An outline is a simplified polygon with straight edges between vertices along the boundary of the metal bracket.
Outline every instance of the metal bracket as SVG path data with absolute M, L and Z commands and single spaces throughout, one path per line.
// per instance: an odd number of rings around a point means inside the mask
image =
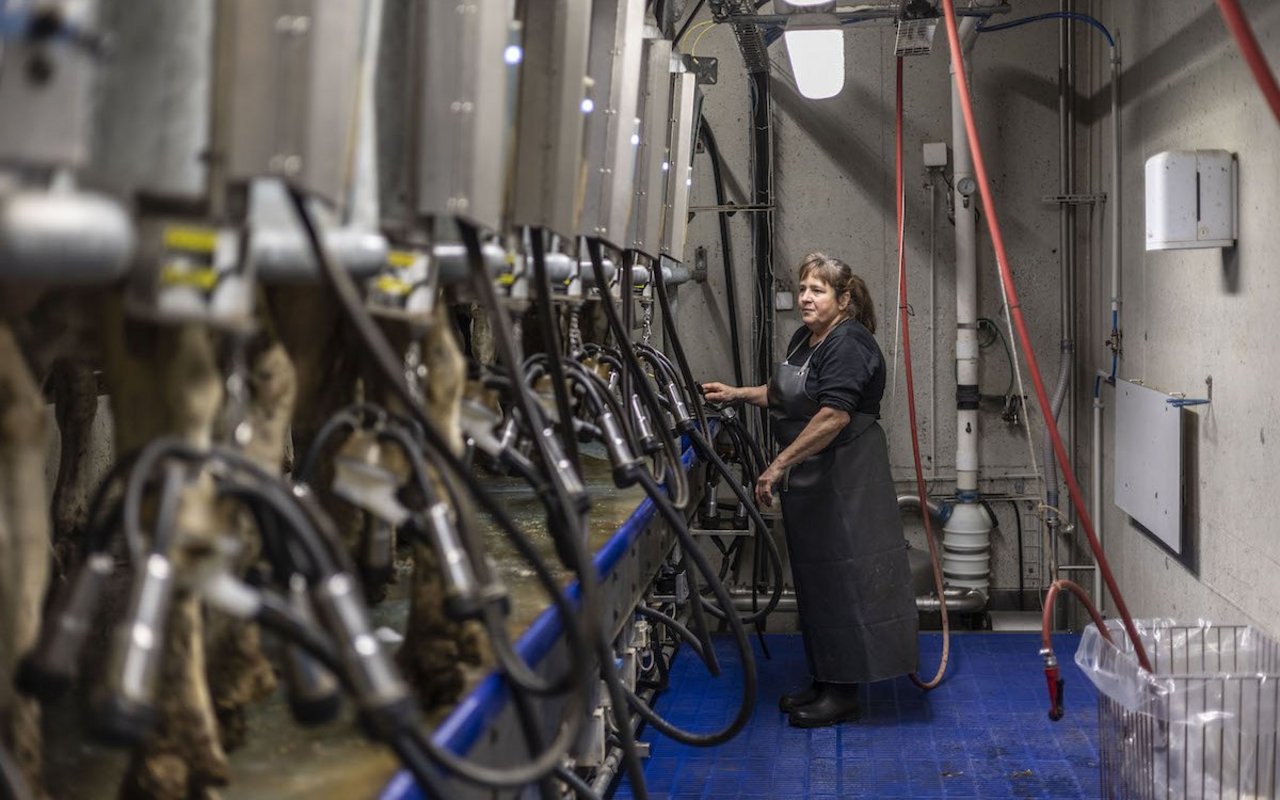
M 717 529 L 695 528 L 691 527 L 688 532 L 695 536 L 711 536 L 734 537 L 740 537 L 753 535 L 754 531 L 750 529 Z
M 707 248 L 704 246 L 698 246 L 695 250 L 694 261 L 694 265 L 690 275 L 691 280 L 698 282 L 705 282 L 708 276 L 707 253 Z
M 1081 194 L 1051 195 L 1042 197 L 1042 202 L 1054 204 L 1071 205 L 1086 205 L 1101 202 L 1105 202 L 1107 197 L 1106 193 L 1100 193 L 1096 194 Z
M 698 85 L 715 85 L 718 81 L 718 59 L 706 56 L 700 57 L 689 55 L 684 57 L 686 66 L 695 76 Z

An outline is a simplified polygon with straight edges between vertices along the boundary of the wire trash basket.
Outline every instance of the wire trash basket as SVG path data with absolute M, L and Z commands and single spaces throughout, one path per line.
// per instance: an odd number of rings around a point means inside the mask
M 1216 625 L 1206 621 L 1187 623 L 1164 619 L 1135 620 L 1153 668 L 1149 674 L 1139 666 L 1132 645 L 1118 619 L 1107 623 L 1114 644 L 1106 641 L 1093 624 L 1086 628 L 1075 656 L 1076 663 L 1098 690 L 1101 785 L 1104 798 L 1147 800 L 1172 798 L 1242 800 L 1258 798 L 1280 799 L 1277 790 L 1277 735 L 1280 730 L 1280 644 L 1251 626 Z

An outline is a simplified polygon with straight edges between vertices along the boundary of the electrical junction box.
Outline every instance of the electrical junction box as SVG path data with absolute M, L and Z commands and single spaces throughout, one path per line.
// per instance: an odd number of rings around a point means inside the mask
M 1146 250 L 1158 250 L 1232 247 L 1237 239 L 1238 171 L 1235 155 L 1223 150 L 1165 151 L 1147 159 L 1145 169 L 1146 227 Z
M 937 167 L 945 167 L 948 162 L 948 149 L 946 143 L 942 142 L 930 142 L 923 144 L 923 163 L 926 168 Z

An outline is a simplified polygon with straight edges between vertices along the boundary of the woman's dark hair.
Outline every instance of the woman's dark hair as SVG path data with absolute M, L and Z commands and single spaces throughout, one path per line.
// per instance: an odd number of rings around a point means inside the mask
M 850 295 L 850 303 L 845 312 L 845 317 L 855 319 L 874 334 L 876 330 L 876 317 L 869 291 L 863 279 L 854 273 L 846 262 L 819 252 L 815 252 L 804 256 L 799 271 L 799 279 L 802 280 L 811 275 L 825 282 L 832 287 L 835 292 L 837 301 L 846 293 Z

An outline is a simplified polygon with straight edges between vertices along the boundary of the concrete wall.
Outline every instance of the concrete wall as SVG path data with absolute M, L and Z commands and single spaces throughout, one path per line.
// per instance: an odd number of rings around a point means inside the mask
M 772 46 L 775 144 L 775 269 L 779 289 L 794 290 L 796 266 L 805 253 L 818 249 L 847 260 L 869 283 L 881 324 L 877 336 L 888 359 L 895 357 L 897 268 L 893 192 L 894 28 L 870 21 L 846 28 L 847 85 L 840 96 L 826 101 L 806 101 L 795 90 L 782 40 Z M 1058 193 L 1058 29 L 1051 23 L 980 36 L 971 62 L 983 140 L 1025 312 L 1047 373 L 1056 369 L 1060 331 L 1059 212 L 1040 198 Z M 912 345 L 926 474 L 936 475 L 930 493 L 945 496 L 954 490 L 955 437 L 953 228 L 946 218 L 947 186 L 938 180 L 933 225 L 930 221 L 930 179 L 922 164 L 921 143 L 951 141 L 950 90 L 945 29 L 940 25 L 931 55 L 906 59 L 906 184 Z M 682 288 L 680 323 L 696 372 L 705 379 L 732 380 L 725 290 L 716 217 L 703 211 L 692 221 L 686 255 L 690 264 L 699 245 L 708 248 L 709 281 Z M 735 202 L 749 202 L 749 93 L 740 55 L 728 26 L 716 26 L 698 40 L 697 54 L 719 57 L 719 83 L 707 88 L 705 112 L 717 135 L 727 164 L 729 189 Z M 984 491 L 1018 497 L 1037 497 L 1036 484 L 1022 477 L 1032 472 L 1025 432 L 1000 420 L 999 403 L 983 403 L 981 459 Z M 897 388 L 888 390 L 882 422 L 888 431 L 894 470 L 903 491 L 915 491 L 901 360 Z M 747 215 L 739 212 L 731 221 L 745 362 L 752 371 L 753 265 Z M 1007 589 L 1018 586 L 1017 532 L 1009 503 L 994 503 L 1003 527 L 994 540 L 993 585 Z M 980 222 L 980 314 L 1003 322 L 999 284 L 984 222 Z M 1011 373 L 999 342 L 982 352 L 981 387 L 983 394 L 1003 395 Z M 696 156 L 693 206 L 715 203 L 708 158 Z M 795 312 L 779 312 L 776 354 L 800 324 Z M 1021 502 L 1029 552 L 1039 540 L 1033 501 Z M 1056 1 L 1019 2 L 1018 15 L 1057 10 Z M 1042 425 L 1032 412 L 1038 454 Z M 682 46 L 687 53 L 702 29 L 698 28 Z
M 1274 204 L 1280 192 L 1280 132 L 1212 3 L 1095 2 L 1093 10 L 1120 30 L 1124 57 L 1122 100 L 1123 139 L 1121 172 L 1124 188 L 1122 293 L 1125 350 L 1119 373 L 1163 390 L 1206 396 L 1206 379 L 1212 375 L 1212 404 L 1192 409 L 1196 430 L 1192 443 L 1199 456 L 1187 488 L 1194 503 L 1190 535 L 1198 542 L 1198 568 L 1191 571 L 1167 556 L 1110 503 L 1114 456 L 1112 410 L 1107 408 L 1104 464 L 1106 548 L 1133 613 L 1252 623 L 1280 636 L 1274 608 L 1280 584 L 1280 539 L 1268 514 L 1278 462 L 1275 449 L 1279 436 L 1276 396 L 1280 389 L 1280 356 L 1275 345 L 1277 284 L 1280 280 L 1280 227 L 1274 219 Z M 1222 148 L 1239 154 L 1240 173 L 1239 242 L 1235 249 L 1144 252 L 1143 162 L 1166 149 Z M 1264 0 L 1243 3 L 1273 67 L 1280 62 L 1280 5 Z M 1098 60 L 1093 106 L 1106 99 L 1105 70 Z M 1094 291 L 1090 311 L 1101 315 L 1107 301 L 1106 292 Z M 1096 176 L 1110 175 L 1109 155 L 1094 166 Z M 1096 325 L 1093 352 L 1100 361 L 1102 325 Z M 1104 133 L 1105 118 L 1099 117 L 1093 133 Z

